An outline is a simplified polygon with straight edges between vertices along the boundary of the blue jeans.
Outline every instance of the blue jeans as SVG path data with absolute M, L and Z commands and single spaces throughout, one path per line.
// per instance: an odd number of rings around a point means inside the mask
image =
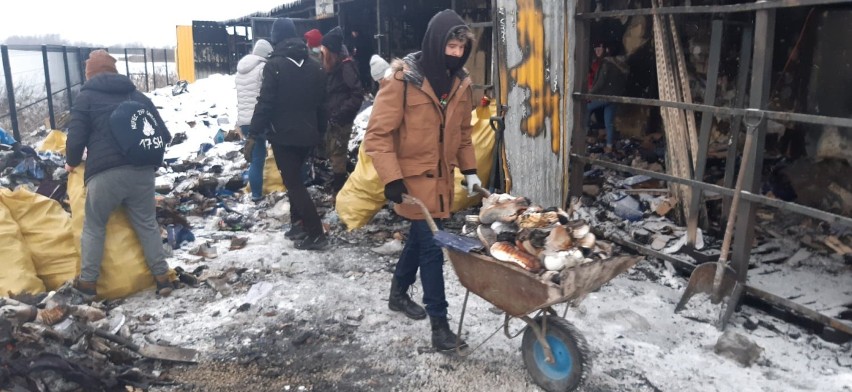
M 248 175 L 250 188 L 252 193 L 252 199 L 256 201 L 263 197 L 263 187 L 264 167 L 267 151 L 265 138 L 261 137 L 255 137 L 255 144 L 252 153 L 252 161 L 250 162 Z M 243 135 L 247 137 L 250 133 L 250 126 L 244 124 L 241 128 Z
M 428 315 L 434 317 L 446 317 L 448 304 L 445 297 L 445 290 L 443 272 L 443 253 L 440 247 L 436 245 L 432 233 L 425 220 L 412 220 L 409 235 L 395 269 L 394 276 L 397 280 L 401 289 L 406 289 L 416 281 L 417 271 L 420 270 L 420 275 L 423 292 L 423 302 Z M 436 222 L 439 228 L 441 228 L 440 222 Z
M 615 118 L 616 106 L 614 103 L 601 101 L 590 101 L 587 106 L 587 111 L 589 112 L 589 116 L 596 110 L 603 108 L 604 114 L 604 120 L 606 131 L 606 144 L 611 147 L 614 143 L 615 135 L 614 122 Z

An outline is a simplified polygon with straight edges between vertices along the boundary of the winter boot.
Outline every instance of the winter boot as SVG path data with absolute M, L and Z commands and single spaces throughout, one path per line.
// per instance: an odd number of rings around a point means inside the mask
M 167 297 L 171 294 L 173 290 L 173 286 L 169 278 L 168 274 L 161 274 L 163 275 L 158 275 L 154 277 L 156 282 L 156 294 L 157 294 L 163 297 Z
M 94 301 L 97 294 L 96 291 L 96 282 L 83 281 L 78 277 L 73 280 L 71 287 L 71 295 L 70 304 L 73 305 L 89 304 Z
M 308 236 L 308 233 L 303 229 L 302 225 L 302 221 L 298 221 L 292 224 L 289 230 L 285 232 L 285 237 L 295 242 L 303 240 Z
M 457 345 L 461 348 L 466 348 L 467 344 L 460 338 L 456 334 L 451 331 L 446 317 L 434 317 L 430 316 L 431 328 L 432 334 L 431 336 L 433 348 L 439 351 L 445 351 L 454 350 Z
M 424 308 L 413 301 L 407 293 L 407 288 L 404 289 L 400 287 L 398 280 L 394 277 L 392 280 L 388 306 L 390 310 L 404 313 L 408 317 L 415 320 L 420 320 L 426 318 L 426 313 Z

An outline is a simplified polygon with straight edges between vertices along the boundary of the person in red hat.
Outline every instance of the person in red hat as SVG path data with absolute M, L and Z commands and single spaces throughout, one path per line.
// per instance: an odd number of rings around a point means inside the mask
M 306 41 L 308 49 L 309 54 L 311 58 L 321 64 L 322 64 L 321 50 L 323 34 L 317 29 L 313 29 L 306 32 L 303 36 Z

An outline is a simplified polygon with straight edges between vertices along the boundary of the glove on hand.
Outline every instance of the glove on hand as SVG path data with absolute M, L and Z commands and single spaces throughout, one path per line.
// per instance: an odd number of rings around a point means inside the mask
M 468 192 L 468 196 L 471 197 L 475 196 L 479 193 L 474 190 L 474 186 L 482 186 L 481 180 L 478 178 L 477 174 L 465 174 L 464 177 L 466 185 L 465 185 Z
M 402 197 L 403 194 L 408 193 L 407 189 L 404 184 L 402 179 L 398 179 L 391 182 L 385 185 L 384 192 L 385 197 L 390 200 L 397 204 L 401 204 L 403 200 Z
M 255 145 L 255 139 L 251 136 L 247 138 L 242 151 L 243 155 L 244 156 L 246 161 L 250 163 L 252 162 L 252 155 L 253 149 Z

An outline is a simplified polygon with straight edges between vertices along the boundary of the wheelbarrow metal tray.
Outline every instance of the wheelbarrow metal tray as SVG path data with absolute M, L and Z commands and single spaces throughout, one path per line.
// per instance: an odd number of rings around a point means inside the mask
M 463 286 L 513 317 L 525 316 L 537 310 L 574 299 L 597 289 L 616 276 L 636 264 L 640 258 L 633 256 L 620 256 L 575 267 L 562 273 L 565 278 L 562 285 L 543 280 L 538 276 L 512 264 L 496 260 L 490 257 L 473 253 L 466 253 L 447 248 L 448 255 L 460 282 Z

